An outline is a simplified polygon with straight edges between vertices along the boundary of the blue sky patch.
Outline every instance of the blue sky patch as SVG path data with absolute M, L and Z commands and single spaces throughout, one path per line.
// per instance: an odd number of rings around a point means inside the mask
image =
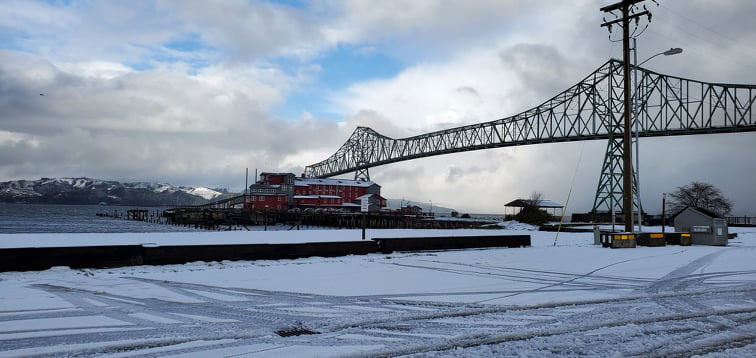
M 22 44 L 23 40 L 29 39 L 31 37 L 29 35 L 21 31 L 11 28 L 0 26 L 0 48 L 8 50 L 13 50 L 25 52 L 30 52 L 32 51 L 23 48 Z
M 317 62 L 322 68 L 322 80 L 329 88 L 344 88 L 356 82 L 361 81 L 380 78 L 389 78 L 394 76 L 400 72 L 403 66 L 395 59 L 385 55 L 380 50 L 375 47 L 369 46 L 339 46 L 328 52 Z
M 287 73 L 293 76 L 301 66 L 308 66 L 314 64 L 320 66 L 320 72 L 316 74 L 312 82 L 303 86 L 291 93 L 276 112 L 281 118 L 290 119 L 298 118 L 306 111 L 318 118 L 333 120 L 342 120 L 341 114 L 333 111 L 328 100 L 329 95 L 357 83 L 370 80 L 395 77 L 405 67 L 397 59 L 387 56 L 378 48 L 367 46 L 339 45 L 311 62 L 306 64 L 299 63 L 291 58 L 278 60 L 274 62 Z
M 186 52 L 190 52 L 209 48 L 201 40 L 199 34 L 193 33 L 188 33 L 180 37 L 168 42 L 164 44 L 165 47 L 179 51 Z
M 72 0 L 43 0 L 43 2 L 53 6 L 70 6 L 72 2 Z
M 136 70 L 142 71 L 154 69 L 156 64 L 163 63 L 175 63 L 179 62 L 188 64 L 192 69 L 188 74 L 196 74 L 200 68 L 208 66 L 215 60 L 214 55 L 217 51 L 215 48 L 208 46 L 202 42 L 199 35 L 195 33 L 187 33 L 176 38 L 159 46 L 148 46 L 136 44 L 131 45 L 146 49 L 149 55 L 139 61 L 126 63 L 130 67 Z
M 309 3 L 303 0 L 266 0 L 270 3 L 277 4 L 281 4 L 292 7 L 299 8 L 304 8 L 309 7 Z

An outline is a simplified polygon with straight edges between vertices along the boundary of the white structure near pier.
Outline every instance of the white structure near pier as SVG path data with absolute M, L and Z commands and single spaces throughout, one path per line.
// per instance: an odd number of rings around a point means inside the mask
M 728 229 L 726 220 L 720 216 L 713 212 L 705 209 L 688 206 L 673 217 L 676 232 L 687 232 L 691 233 L 691 243 L 694 245 L 705 245 L 726 246 L 728 242 Z

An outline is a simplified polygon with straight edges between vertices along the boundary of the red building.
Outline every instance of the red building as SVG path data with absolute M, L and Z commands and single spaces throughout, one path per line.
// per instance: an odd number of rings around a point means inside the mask
M 368 199 L 370 211 L 378 211 L 386 206 L 386 199 L 380 195 L 380 185 L 370 181 L 362 181 L 343 179 L 298 178 L 293 173 L 262 173 L 258 182 L 250 186 L 250 196 L 257 200 L 248 200 L 246 206 L 258 210 L 281 210 L 291 208 L 315 208 L 338 209 L 348 211 L 358 211 L 360 207 L 360 201 L 364 198 Z
M 257 193 L 248 195 L 245 198 L 245 207 L 257 210 L 283 210 L 288 208 L 288 196 L 284 194 Z
M 341 208 L 343 204 L 343 200 L 341 197 L 334 195 L 293 195 L 293 207 L 304 208 L 310 207 L 313 208 Z

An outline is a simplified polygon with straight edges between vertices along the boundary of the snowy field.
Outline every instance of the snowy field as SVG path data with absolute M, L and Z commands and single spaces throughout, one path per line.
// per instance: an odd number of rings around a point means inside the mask
M 756 228 L 730 229 L 739 234 L 728 247 L 680 246 L 610 250 L 594 245 L 591 233 L 561 233 L 555 247 L 553 232 L 529 231 L 527 226 L 511 226 L 504 230 L 462 231 L 469 234 L 531 234 L 532 248 L 483 249 L 271 261 L 204 262 L 167 266 L 141 266 L 102 270 L 57 268 L 41 272 L 0 273 L 0 357 L 66 356 L 155 357 L 419 356 L 459 356 L 480 357 L 663 356 L 756 357 Z M 359 239 L 359 230 L 288 231 L 207 233 L 0 235 L 0 245 L 6 247 L 101 243 L 133 243 L 180 244 L 338 241 Z M 368 230 L 368 237 L 451 235 L 461 231 L 408 230 Z M 275 331 L 305 328 L 316 333 L 282 338 Z

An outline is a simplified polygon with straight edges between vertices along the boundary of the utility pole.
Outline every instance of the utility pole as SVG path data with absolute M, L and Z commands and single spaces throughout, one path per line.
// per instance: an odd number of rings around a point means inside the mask
M 630 69 L 630 33 L 629 29 L 630 25 L 630 20 L 635 19 L 637 23 L 639 17 L 644 16 L 648 16 L 650 21 L 651 14 L 646 10 L 639 12 L 635 12 L 635 5 L 646 0 L 623 0 L 616 3 L 601 8 L 600 10 L 606 13 L 612 13 L 618 10 L 621 12 L 621 16 L 615 20 L 607 21 L 601 24 L 601 27 L 607 27 L 611 33 L 612 24 L 621 24 L 623 32 L 623 82 L 624 86 L 623 143 L 623 199 L 625 232 L 633 232 L 634 227 L 633 216 L 632 179 L 631 112 L 631 92 Z
M 634 74 L 633 87 L 634 91 L 633 98 L 633 119 L 635 123 L 635 178 L 637 198 L 638 214 L 637 222 L 638 224 L 638 233 L 642 232 L 642 210 L 640 184 L 640 178 L 639 171 L 640 167 L 639 160 L 639 148 L 640 120 L 638 117 L 638 93 L 639 88 L 638 81 L 638 67 L 637 56 L 638 52 L 637 43 L 637 38 L 633 36 L 633 76 Z
M 666 210 L 665 212 L 666 206 L 666 193 L 663 193 L 662 204 L 662 216 L 661 220 L 662 230 L 662 234 L 666 233 L 665 232 L 665 226 Z

